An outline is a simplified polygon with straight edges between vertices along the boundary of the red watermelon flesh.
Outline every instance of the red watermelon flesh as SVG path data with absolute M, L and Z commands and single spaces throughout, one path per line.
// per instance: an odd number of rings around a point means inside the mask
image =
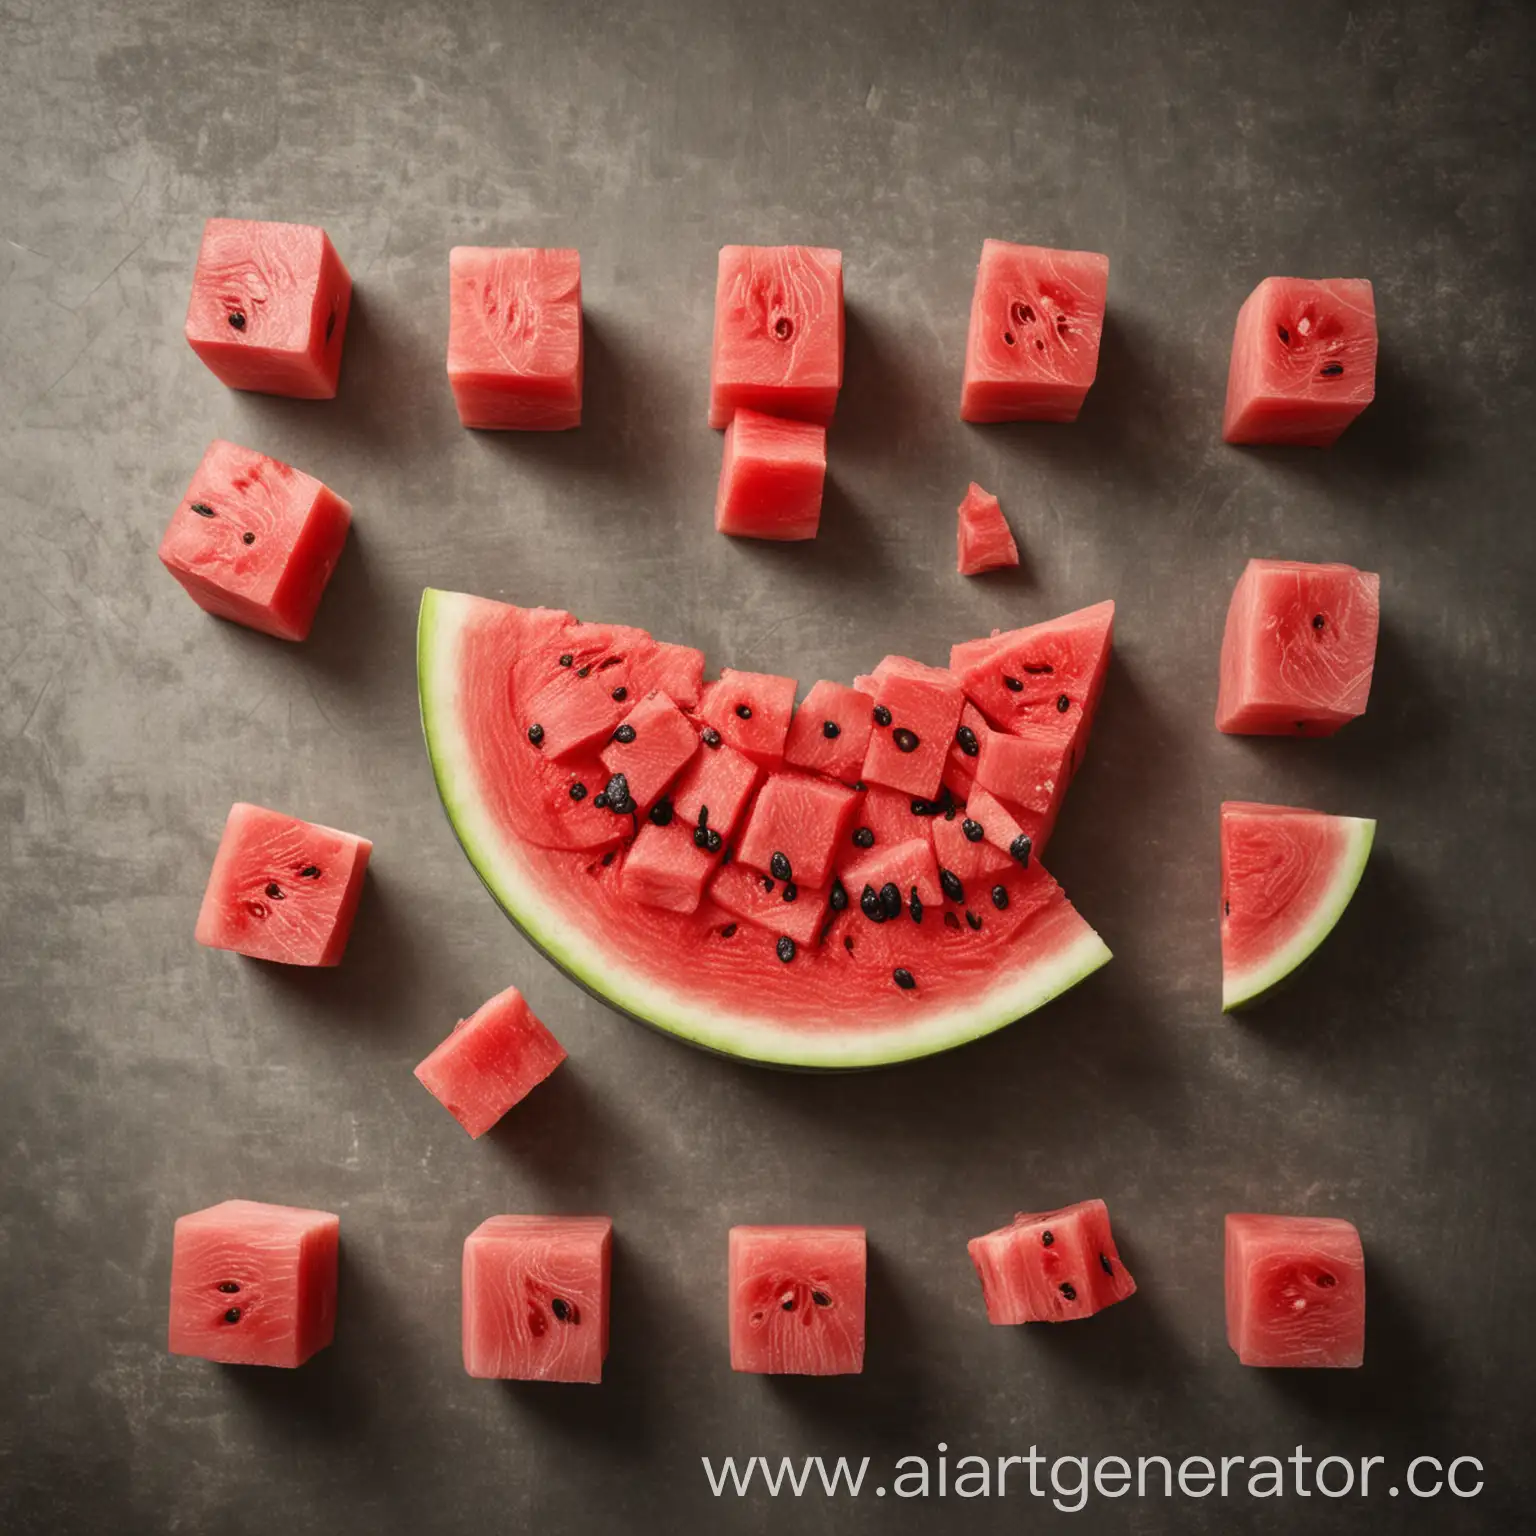
M 873 724 L 862 772 L 863 780 L 929 799 L 937 795 L 964 701 L 960 688 L 948 672 L 897 658 L 887 658 L 869 679 Z
M 333 966 L 340 963 L 358 905 L 372 844 L 368 840 L 249 804 L 236 803 L 230 811 L 204 895 L 195 930 L 196 942 L 209 947 L 234 951 L 251 958 L 305 966 Z
M 1136 1293 L 1135 1281 L 1119 1257 L 1104 1201 L 1094 1199 L 1046 1213 L 1017 1215 L 1011 1224 L 971 1241 L 967 1246 L 981 1282 L 989 1322 L 998 1325 L 1068 1321 L 1087 1317 Z
M 1226 1306 L 1228 1341 L 1243 1364 L 1264 1367 L 1359 1367 L 1363 1362 L 1365 1338 L 1365 1270 L 1362 1244 L 1356 1226 L 1342 1219 L 1231 1213 L 1226 1217 Z
M 776 767 L 783 761 L 784 747 L 793 710 L 796 687 L 794 679 L 724 668 L 719 679 L 705 687 L 699 710 L 708 724 L 718 732 L 724 741 L 766 768 Z
M 1372 681 L 1379 628 L 1379 576 L 1341 564 L 1319 564 L 1251 559 L 1233 592 L 1223 639 L 1216 724 L 1223 733 L 1326 736 L 1365 712 Z
M 862 1373 L 864 1356 L 867 1249 L 865 1229 L 851 1226 L 741 1226 L 730 1229 L 728 1248 L 729 1319 L 732 1369 L 742 1372 L 825 1376 Z
M 989 239 L 984 242 L 970 316 L 960 413 L 963 420 L 981 423 L 1024 419 L 1069 422 L 1074 420 L 1096 375 L 1107 296 L 1108 258 L 1102 254 L 1025 246 Z
M 882 913 L 883 920 L 890 921 L 903 915 L 921 923 L 925 911 L 939 908 L 943 898 L 933 841 L 926 837 L 918 837 L 894 844 L 876 845 L 848 863 L 840 875 L 851 902 L 864 910 L 866 889 L 877 896 L 889 885 L 894 886 L 899 897 L 898 914 Z
M 950 750 L 944 771 L 943 782 L 953 796 L 963 801 L 967 796 L 975 780 L 976 765 L 982 745 L 991 731 L 985 719 L 968 698 L 963 705 L 954 743 Z
M 584 360 L 580 265 L 579 252 L 568 249 L 454 247 L 449 253 L 450 319 L 447 370 L 461 422 L 465 427 L 498 430 L 564 430 L 581 425 Z
M 859 795 L 847 786 L 808 774 L 772 773 L 758 794 L 739 844 L 739 856 L 746 865 L 779 878 L 819 887 L 827 884 L 835 853 L 845 835 Z
M 664 693 L 652 692 L 640 700 L 622 720 L 601 752 L 601 760 L 611 774 L 623 774 L 630 796 L 641 811 L 647 811 L 700 748 L 697 728 Z
M 732 834 L 757 785 L 762 770 L 750 758 L 727 745 L 710 746 L 707 739 L 683 773 L 670 796 L 676 818 L 689 828 L 705 826 L 725 838 Z
M 962 807 L 954 817 L 942 816 L 933 822 L 933 838 L 935 855 L 941 870 L 947 871 L 959 882 L 964 895 L 961 899 L 980 899 L 984 891 L 996 878 L 1017 866 L 1007 851 L 986 840 L 985 835 L 974 837 L 970 832 L 978 825 Z
M 608 1350 L 612 1225 L 610 1218 L 595 1216 L 504 1216 L 489 1217 L 465 1241 L 462 1266 L 463 1306 L 462 1335 L 465 1372 L 476 1378 L 599 1383 Z
M 759 872 L 734 859 L 719 868 L 709 884 L 709 898 L 722 911 L 765 930 L 775 939 L 788 938 L 796 947 L 818 944 L 829 901 L 829 891 L 793 881 L 784 881 Z M 781 964 L 790 964 L 796 957 L 795 950 L 782 954 L 775 949 Z
M 990 731 L 983 741 L 978 758 L 973 789 L 968 801 L 976 801 L 983 791 L 999 799 L 1028 836 L 1035 854 L 1042 852 L 1053 830 L 1067 785 L 1069 748 L 1059 738 L 1049 735 L 1014 736 Z
M 480 1137 L 567 1058 L 565 1050 L 531 1010 L 519 990 L 511 986 L 481 1006 L 471 1017 L 458 1023 L 452 1033 L 414 1070 L 417 1078 L 462 1125 L 472 1138 Z
M 1373 399 L 1378 340 L 1373 290 L 1370 281 L 1358 279 L 1305 279 L 1273 277 L 1263 280 L 1243 304 L 1236 322 L 1223 424 L 1226 442 L 1330 446 Z
M 711 368 L 710 426 L 724 429 L 740 408 L 826 425 L 832 418 L 843 377 L 844 327 L 842 255 L 839 250 L 804 246 L 761 247 L 728 245 L 720 251 Z
M 818 532 L 826 467 L 826 428 L 742 408 L 737 411 L 725 430 L 721 473 L 717 492 L 715 526 L 720 533 L 780 541 L 813 539 Z
M 872 726 L 869 696 L 847 685 L 823 680 L 814 684 L 792 719 L 785 746 L 785 760 L 788 765 L 817 772 L 850 783 L 859 779 Z
M 339 1218 L 332 1213 L 235 1199 L 180 1218 L 175 1223 L 170 1289 L 169 1352 L 229 1364 L 297 1367 L 332 1341 L 335 1322 Z
M 210 218 L 204 228 L 184 331 L 193 350 L 219 379 L 232 388 L 304 399 L 327 399 L 335 397 L 352 291 L 351 278 L 324 231 L 310 225 Z
M 931 818 L 912 809 L 915 799 L 920 806 L 927 804 L 917 796 L 871 784 L 853 811 L 849 831 L 843 842 L 843 851 L 836 861 L 839 868 L 844 867 L 847 861 L 858 857 L 865 847 L 896 845 L 914 837 L 931 836 Z
M 622 874 L 622 889 L 625 897 L 645 905 L 684 914 L 696 911 L 721 855 L 696 840 L 696 828 L 676 816 L 664 825 L 649 823 L 641 827 L 625 858 Z
M 958 510 L 957 567 L 960 574 L 970 576 L 1001 568 L 1017 567 L 1019 563 L 1018 549 L 997 498 L 972 481 Z
M 258 452 L 219 439 L 209 446 L 187 492 L 172 517 L 159 549 L 160 560 L 199 606 L 209 612 L 286 640 L 302 640 L 308 635 L 321 598 L 346 541 L 352 507 L 315 478 Z

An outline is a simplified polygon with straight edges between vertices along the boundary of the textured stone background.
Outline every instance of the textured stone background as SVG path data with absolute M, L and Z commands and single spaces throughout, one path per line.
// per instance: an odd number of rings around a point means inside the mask
M 1533 1486 L 1532 830 L 1532 101 L 1533 9 L 1517 3 L 1071 4 L 343 3 L 0 0 L 0 1050 L 0 1528 L 12 1532 L 1012 1530 L 1062 1519 L 1032 1504 L 714 1503 L 700 1454 L 909 1452 L 1206 1453 L 1478 1454 L 1490 1467 L 1478 1502 L 1096 1504 L 1076 1530 L 1480 1532 L 1528 1525 Z M 693 1054 L 590 1001 L 521 942 L 480 889 L 439 811 L 418 733 L 412 652 L 416 600 L 427 582 L 644 625 L 737 666 L 846 678 L 892 648 L 941 660 L 950 641 L 1115 596 L 1117 661 L 1052 863 L 1118 955 L 1110 969 L 1030 1022 L 935 1063 L 847 1080 L 776 1076 Z M 850 344 L 823 535 L 810 547 L 750 547 L 710 530 L 719 441 L 704 425 L 713 269 L 721 242 L 840 244 L 847 256 Z M 309 644 L 294 649 L 201 616 L 156 564 L 160 530 L 212 436 L 231 436 L 316 472 L 356 504 L 357 526 Z M 218 1370 L 162 1351 L 172 1218 L 235 1193 L 339 1210 L 346 1250 L 338 1343 L 296 1375 Z M 1217 643 L 1229 588 L 1249 554 L 1349 560 L 1382 572 L 1385 623 L 1371 713 L 1331 743 L 1225 740 L 1211 729 Z M 179 335 L 201 222 L 213 213 L 323 222 L 359 283 L 338 401 L 311 405 L 228 393 Z M 484 1214 L 531 1209 L 611 1211 L 619 1227 L 609 1381 L 598 1391 L 473 1383 L 457 1359 L 459 1244 Z M 1218 1015 L 1215 810 L 1221 797 L 1268 798 L 1381 817 L 1380 851 L 1353 907 L 1303 983 L 1247 1024 Z M 443 376 L 446 251 L 456 241 L 580 246 L 590 323 L 586 427 L 552 440 L 461 432 Z M 979 242 L 990 234 L 1111 252 L 1110 314 L 1099 381 L 1077 426 L 970 429 L 954 420 L 965 320 Z M 1230 328 L 1241 297 L 1268 272 L 1371 276 L 1384 339 L 1377 403 L 1331 453 L 1236 452 L 1217 437 Z M 346 965 L 297 975 L 196 949 L 190 929 L 220 825 L 240 797 L 368 833 L 379 851 Z M 1221 1213 L 1251 1207 L 1352 1215 L 1370 1254 L 1371 1339 L 1363 1372 L 1272 1375 L 1238 1369 L 1222 1337 Z M 778 1218 L 866 1221 L 874 1248 L 867 1374 L 822 1384 L 732 1377 L 721 1296 L 728 1224 Z M 1013 1211 L 1101 1193 L 1144 1293 L 1085 1327 L 1000 1334 L 984 1326 L 962 1242 Z M 458 1015 L 510 981 L 523 986 L 574 1059 L 486 1143 L 470 1145 L 409 1072 Z M 953 508 L 972 475 L 1002 495 L 1027 558 L 1018 577 L 967 584 L 953 573 Z

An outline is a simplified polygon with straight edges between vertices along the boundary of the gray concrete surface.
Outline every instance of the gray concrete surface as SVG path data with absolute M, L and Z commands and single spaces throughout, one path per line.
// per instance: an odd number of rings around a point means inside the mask
M 606 1531 L 1513 1531 L 1531 1523 L 1533 1172 L 1531 1137 L 1533 540 L 1530 493 L 1533 11 L 1519 4 L 1074 4 L 337 3 L 0 3 L 0 946 L 0 1529 L 19 1533 Z M 1114 595 L 1122 613 L 1114 674 L 1054 852 L 1058 875 L 1118 953 L 1110 969 L 1031 1022 L 935 1063 L 849 1080 L 773 1076 L 693 1053 L 607 1012 L 526 947 L 482 892 L 439 812 L 418 731 L 411 651 L 417 597 L 429 582 L 641 624 L 733 665 L 847 678 L 891 648 L 939 660 L 952 640 Z M 850 343 L 823 537 L 808 548 L 752 548 L 710 531 L 719 439 L 704 426 L 713 270 L 723 241 L 836 243 L 847 255 Z M 1233 1454 L 1478 1455 L 1488 1467 L 1480 1499 L 1103 1501 L 1071 1520 L 1038 1501 L 712 1499 L 701 1454 L 871 1454 L 871 1483 L 942 1441 L 959 1454 Z M 212 436 L 243 441 L 318 473 L 356 504 L 357 528 L 308 645 L 293 649 L 205 618 L 156 564 L 160 529 Z M 1225 740 L 1211 729 L 1217 642 L 1229 587 L 1249 554 L 1348 560 L 1381 571 L 1386 619 L 1371 713 L 1331 743 Z M 296 1375 L 225 1371 L 163 1352 L 172 1219 L 234 1193 L 340 1211 L 345 1255 L 337 1345 Z M 317 405 L 232 395 L 188 351 L 179 333 L 201 221 L 215 213 L 323 222 L 359 284 L 339 400 Z M 583 252 L 590 333 L 587 426 L 555 440 L 460 432 L 443 376 L 446 249 L 455 242 L 575 244 Z M 1267 798 L 1380 817 L 1380 850 L 1354 906 L 1302 985 L 1246 1024 L 1218 1015 L 1215 808 L 1222 797 Z M 607 1210 L 619 1227 L 609 1381 L 599 1390 L 506 1388 L 465 1378 L 457 1356 L 459 1244 L 493 1211 Z M 1111 310 L 1098 383 L 1074 428 L 966 429 L 954 417 L 971 275 L 986 234 L 1109 251 Z M 1228 343 L 1240 299 L 1268 272 L 1370 275 L 1382 316 L 1379 400 L 1332 453 L 1238 452 L 1217 440 Z M 373 836 L 375 869 L 344 968 L 294 975 L 195 948 L 191 925 L 223 816 L 238 796 Z M 1363 1372 L 1278 1376 L 1239 1369 L 1222 1339 L 1221 1213 L 1251 1206 L 1355 1217 L 1370 1255 L 1370 1344 Z M 780 1218 L 867 1222 L 874 1248 L 867 1375 L 823 1384 L 732 1377 L 721 1298 L 729 1223 Z M 1143 1294 L 1081 1328 L 989 1332 L 962 1245 L 1013 1208 L 1104 1195 Z M 573 1061 L 485 1143 L 471 1145 L 410 1074 L 455 1017 L 510 981 L 523 986 Z M 1003 497 L 1027 559 L 1017 578 L 967 584 L 953 574 L 953 508 L 973 475 Z

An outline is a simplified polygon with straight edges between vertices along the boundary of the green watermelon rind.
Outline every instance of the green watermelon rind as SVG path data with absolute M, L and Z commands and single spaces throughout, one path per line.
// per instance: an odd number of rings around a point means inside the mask
M 1377 823 L 1373 818 L 1338 817 L 1347 827 L 1347 839 L 1330 882 L 1306 924 L 1268 958 L 1235 976 L 1223 975 L 1223 1012 L 1232 1012 L 1262 1000 L 1310 958 L 1334 928 L 1354 896 L 1365 871 L 1373 845 Z
M 1078 984 L 1112 957 L 1102 939 L 1089 926 L 1055 956 L 1037 959 L 964 1006 L 925 1017 L 920 1024 L 811 1034 L 760 1016 L 728 1013 L 606 959 L 597 946 L 542 895 L 536 880 L 526 870 L 515 845 L 501 836 L 475 786 L 473 771 L 456 745 L 463 738 L 455 723 L 457 629 L 475 600 L 428 587 L 423 594 L 418 623 L 417 670 L 423 731 L 440 798 L 461 846 L 485 886 L 524 936 L 579 984 L 625 1014 L 694 1045 L 722 1054 L 779 1067 L 842 1070 L 883 1066 L 948 1050 L 999 1030 Z

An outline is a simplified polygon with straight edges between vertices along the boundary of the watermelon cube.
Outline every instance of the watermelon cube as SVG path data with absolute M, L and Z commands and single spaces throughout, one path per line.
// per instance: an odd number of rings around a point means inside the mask
M 726 246 L 719 257 L 711 372 L 710 426 L 724 429 L 740 408 L 826 425 L 833 415 L 843 376 L 844 324 L 842 255 L 839 250 L 802 246 L 763 247 Z
M 642 654 L 632 659 L 629 681 L 632 688 L 637 686 L 643 691 L 655 690 L 663 692 L 681 708 L 692 712 L 698 707 L 701 697 L 705 658 L 703 652 L 693 647 L 667 642 L 650 641 Z
M 738 856 L 746 864 L 781 880 L 822 887 L 830 875 L 834 853 L 859 797 L 854 789 L 826 779 L 802 773 L 771 773 L 754 803 L 738 848 Z
M 1225 1281 L 1228 1342 L 1243 1364 L 1252 1366 L 1350 1368 L 1363 1364 L 1365 1337 L 1365 1270 L 1362 1244 L 1356 1226 L 1343 1219 L 1233 1213 L 1225 1222 Z
M 878 670 L 869 681 L 873 683 L 872 730 L 861 775 L 865 781 L 931 800 L 938 792 L 965 698 L 960 688 L 947 671 L 908 663 Z
M 725 430 L 722 465 L 716 501 L 715 526 L 720 533 L 780 541 L 813 539 L 818 531 L 826 466 L 826 428 L 817 424 L 770 416 L 744 407 L 738 410 Z
M 930 837 L 918 836 L 896 843 L 873 847 L 845 867 L 841 876 L 851 901 L 858 904 L 866 916 L 877 922 L 907 917 L 921 923 L 925 909 L 938 906 L 944 899 L 934 845 Z M 896 895 L 891 897 L 886 887 L 894 887 Z
M 670 799 L 676 819 L 686 827 L 715 832 L 723 840 L 731 835 L 757 784 L 761 771 L 751 758 L 721 743 L 712 747 L 707 735 L 699 752 L 690 762 L 674 787 Z M 712 853 L 720 850 L 710 845 L 714 840 L 702 837 L 698 840 Z
M 642 698 L 616 727 L 600 758 L 610 774 L 623 774 L 630 798 L 643 811 L 647 811 L 700 748 L 697 729 L 666 694 L 655 692 Z
M 332 1342 L 335 1319 L 340 1218 L 327 1212 L 234 1199 L 179 1218 L 175 1223 L 170 1286 L 169 1352 L 229 1364 L 297 1367 Z
M 791 947 L 781 951 L 780 958 L 787 964 L 795 958 L 796 948 L 818 945 L 829 905 L 830 893 L 828 887 L 813 887 L 763 874 L 734 859 L 721 865 L 709 885 L 709 898 L 721 909 L 736 918 L 756 925 L 778 938 L 791 940 Z
M 796 685 L 794 678 L 725 669 L 718 680 L 705 686 L 700 709 L 706 721 L 724 741 L 766 768 L 777 767 L 783 760 L 784 748 L 794 704 Z
M 415 1075 L 474 1139 L 480 1137 L 567 1058 L 565 1050 L 533 1013 L 517 988 L 511 986 L 482 1005 L 469 1019 L 460 1021 L 452 1032 L 415 1070 Z
M 1108 257 L 1103 254 L 1025 246 L 989 239 L 984 242 L 970 314 L 960 413 L 963 420 L 980 423 L 1016 420 L 1074 421 L 1096 374 L 1107 296 Z
M 1118 1255 L 1104 1201 L 1094 1199 L 1045 1213 L 1019 1213 L 1011 1224 L 970 1241 L 967 1247 L 982 1284 L 988 1320 L 995 1325 L 1066 1321 L 1085 1318 L 1136 1293 L 1136 1283 Z
M 1018 567 L 1019 559 L 1016 543 L 996 498 L 973 481 L 958 509 L 957 567 L 960 574 L 970 576 L 1001 568 Z
M 764 1374 L 837 1375 L 862 1373 L 864 1359 L 867 1249 L 865 1228 L 853 1226 L 737 1226 L 729 1231 L 728 1275 L 731 1366 L 735 1371 Z
M 851 834 L 843 840 L 843 851 L 837 862 L 840 869 L 871 847 L 888 847 L 916 838 L 931 838 L 933 822 L 928 812 L 928 801 L 878 785 L 870 785 L 850 819 Z
M 447 372 L 462 426 L 479 429 L 552 431 L 578 427 L 581 420 L 584 360 L 580 262 L 578 251 L 566 249 L 454 247 L 449 256 L 450 314 Z
M 822 773 L 849 782 L 859 779 L 872 726 L 868 695 L 846 685 L 823 680 L 814 684 L 792 719 L 785 746 L 785 760 L 788 765 Z
M 1004 802 L 1038 855 L 1050 837 L 1067 786 L 1070 745 L 1049 732 L 1025 737 L 989 731 L 983 740 L 976 763 L 975 784 L 970 799 L 975 802 L 982 791 Z
M 251 958 L 304 966 L 333 966 L 340 963 L 358 905 L 372 844 L 366 839 L 246 803 L 235 803 L 229 814 L 202 902 L 194 937 L 203 946 L 233 951 Z
M 1251 559 L 1234 591 L 1228 611 L 1221 653 L 1216 725 L 1228 734 L 1327 736 L 1365 712 L 1373 675 L 1379 626 L 1379 575 L 1342 564 L 1317 564 Z
M 1233 343 L 1223 424 L 1223 439 L 1235 444 L 1331 445 L 1373 399 L 1378 342 L 1373 287 L 1368 280 L 1270 277 L 1262 281 L 1240 308 Z
M 942 782 L 953 796 L 963 801 L 967 798 L 975 781 L 976 767 L 982 746 L 991 730 L 985 718 L 968 698 L 963 705 L 953 744 L 948 755 Z
M 306 399 L 329 399 L 335 397 L 352 291 L 351 277 L 322 228 L 307 225 L 215 218 L 206 222 L 195 270 L 185 326 L 187 342 L 212 372 L 231 388 Z
M 684 914 L 697 910 L 704 889 L 719 860 L 719 850 L 711 851 L 703 836 L 708 830 L 685 822 L 676 815 L 663 825 L 646 823 L 627 851 L 619 878 L 625 896 L 644 905 Z
M 612 1221 L 605 1216 L 499 1216 L 488 1218 L 465 1240 L 462 1269 L 463 1303 L 462 1335 L 465 1370 L 478 1378 L 598 1383 L 608 1350 Z
M 158 556 L 171 574 L 203 610 L 285 640 L 301 641 L 308 635 L 321 598 L 346 541 L 352 507 L 315 478 L 256 451 L 217 439 L 209 446 L 162 539 Z
M 984 888 L 1017 866 L 1007 851 L 986 838 L 984 829 L 978 834 L 981 823 L 972 819 L 966 806 L 952 818 L 945 816 L 936 819 L 933 824 L 934 853 L 940 869 L 959 882 L 960 895 L 951 898 L 962 903 L 969 897 L 980 900 Z M 954 887 L 950 881 L 944 881 L 953 893 Z M 973 790 L 973 795 L 984 792 Z

